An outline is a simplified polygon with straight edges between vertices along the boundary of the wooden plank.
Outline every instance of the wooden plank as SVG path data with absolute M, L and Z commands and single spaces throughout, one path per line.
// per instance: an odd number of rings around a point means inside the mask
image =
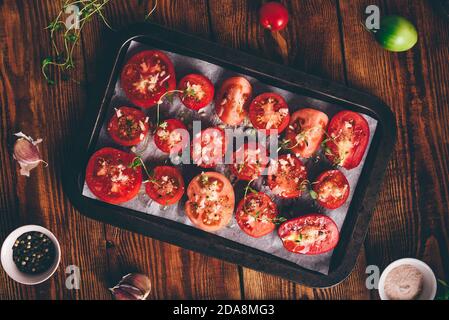
M 57 76 L 58 84 L 52 88 L 45 83 L 40 70 L 41 60 L 52 52 L 48 34 L 43 30 L 56 15 L 60 5 L 53 1 L 5 0 L 0 7 L 0 14 L 2 22 L 0 61 L 0 98 L 1 122 L 0 137 L 2 146 L 12 146 L 15 140 L 13 133 L 22 131 L 36 138 L 40 137 L 45 140 L 40 146 L 44 159 L 50 164 L 46 169 L 42 166 L 32 172 L 31 178 L 20 177 L 18 168 L 7 148 L 1 148 L 0 155 L 2 170 L 0 185 L 0 210 L 1 240 L 16 227 L 26 224 L 40 224 L 52 230 L 60 242 L 62 250 L 61 264 L 55 276 L 43 284 L 33 287 L 22 286 L 9 279 L 3 270 L 0 271 L 0 299 L 42 299 L 105 298 L 105 292 L 100 290 L 103 286 L 101 275 L 105 273 L 106 254 L 103 228 L 101 224 L 88 219 L 78 214 L 63 194 L 61 181 L 67 152 L 70 144 L 70 136 L 74 134 L 81 117 L 85 98 L 82 88 L 72 82 L 63 82 Z M 81 290 L 69 290 L 65 288 L 65 267 L 69 265 L 78 265 L 81 269 Z M 78 71 L 82 72 L 83 68 L 82 58 L 77 57 Z
M 349 84 L 354 87 L 371 93 L 383 99 L 392 109 L 396 115 L 398 128 L 397 145 L 385 179 L 376 210 L 366 242 L 368 263 L 377 265 L 383 268 L 393 260 L 408 256 L 423 258 L 437 269 L 442 264 L 447 278 L 448 272 L 448 230 L 447 207 L 449 197 L 448 184 L 449 169 L 447 161 L 448 153 L 449 118 L 448 109 L 449 67 L 448 62 L 449 21 L 431 6 L 430 2 L 404 0 L 392 2 L 378 1 L 340 1 Z M 386 52 L 375 43 L 371 35 L 363 29 L 360 22 L 366 18 L 363 16 L 366 6 L 376 4 L 380 6 L 382 14 L 396 13 L 407 17 L 417 25 L 420 38 L 418 45 L 411 51 L 399 54 Z M 435 247 L 436 243 L 441 250 L 426 250 L 431 245 Z M 441 251 L 442 257 L 437 255 Z
M 150 299 L 216 299 L 220 298 L 235 299 L 240 298 L 239 274 L 237 266 L 164 243 L 107 225 L 106 232 L 108 244 L 109 270 L 107 282 L 111 285 L 120 279 L 126 273 L 136 271 L 148 274 L 153 282 L 153 289 Z M 208 38 L 210 34 L 205 1 L 163 1 L 159 0 L 157 8 L 150 20 L 160 23 L 174 29 L 194 34 L 201 37 Z M 137 1 L 114 1 L 107 9 L 106 14 L 115 30 L 130 23 L 141 22 L 146 14 L 152 7 L 154 2 L 143 2 L 141 6 Z M 83 39 L 87 64 L 88 83 L 96 80 L 95 65 L 99 53 L 105 48 L 101 41 L 101 36 L 106 27 L 96 20 L 85 30 Z
M 338 32 L 339 28 L 336 1 L 324 0 L 305 0 L 303 1 L 283 1 L 290 13 L 290 18 L 288 27 L 283 33 L 289 48 L 289 60 L 292 67 L 317 75 L 337 81 L 344 82 L 344 65 Z M 264 30 L 258 23 L 258 11 L 260 3 L 252 1 L 218 1 L 210 0 L 212 31 L 217 42 L 282 63 L 283 60 L 270 33 Z M 252 299 L 339 299 L 348 298 L 359 299 L 368 298 L 369 294 L 364 285 L 365 258 L 363 252 L 357 261 L 357 266 L 351 276 L 338 287 L 324 290 L 315 290 L 294 284 L 283 279 L 244 268 L 243 273 L 243 278 L 245 298 Z

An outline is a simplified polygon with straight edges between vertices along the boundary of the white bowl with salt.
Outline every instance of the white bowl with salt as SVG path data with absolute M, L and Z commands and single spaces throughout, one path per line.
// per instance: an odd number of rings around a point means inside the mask
M 386 267 L 380 278 L 378 287 L 381 300 L 433 300 L 435 297 L 437 289 L 437 281 L 433 271 L 427 264 L 420 260 L 412 258 L 403 258 L 395 261 Z

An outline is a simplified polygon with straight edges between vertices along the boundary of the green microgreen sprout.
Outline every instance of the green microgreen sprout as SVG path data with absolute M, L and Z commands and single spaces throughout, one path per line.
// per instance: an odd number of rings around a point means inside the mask
M 75 68 L 74 55 L 74 51 L 81 38 L 81 33 L 85 26 L 95 16 L 99 17 L 104 24 L 113 31 L 113 29 L 104 14 L 104 9 L 112 0 L 64 0 L 62 7 L 55 19 L 44 29 L 49 30 L 51 42 L 54 54 L 44 58 L 41 63 L 41 71 L 46 82 L 50 85 L 54 85 L 56 82 L 50 75 L 50 66 L 63 71 L 62 78 L 69 78 L 65 71 Z M 64 14 L 69 6 L 77 6 L 79 9 L 76 19 L 76 25 L 67 26 L 64 20 Z M 155 4 L 150 12 L 146 15 L 145 20 L 147 20 L 155 10 L 157 6 L 157 0 Z M 57 44 L 62 42 L 62 48 Z
M 314 200 L 315 200 L 318 198 L 318 194 L 312 189 L 312 185 L 316 184 L 318 182 L 310 182 L 310 180 L 305 179 L 300 183 L 299 188 L 300 191 L 305 193 L 309 193 L 310 197 Z
M 439 288 L 438 289 L 438 295 L 436 298 L 436 300 L 449 300 L 449 286 L 445 281 L 438 279 Z
M 133 159 L 133 160 L 128 166 L 128 168 L 134 169 L 140 167 L 141 167 L 144 169 L 145 173 L 147 176 L 147 180 L 146 180 L 142 183 L 146 183 L 150 182 L 156 185 L 160 186 L 157 181 L 153 178 L 152 179 L 153 176 L 148 170 L 144 162 L 140 156 L 138 156 Z

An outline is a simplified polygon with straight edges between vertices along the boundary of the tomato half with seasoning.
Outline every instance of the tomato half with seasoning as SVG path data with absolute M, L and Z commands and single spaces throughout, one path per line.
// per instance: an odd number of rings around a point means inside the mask
M 216 172 L 206 172 L 195 177 L 190 183 L 187 189 L 187 194 L 188 200 L 185 205 L 185 210 L 188 217 L 193 224 L 199 228 L 211 232 L 216 231 L 221 229 L 228 225 L 232 217 L 235 204 L 235 197 L 233 188 L 230 182 L 224 175 Z
M 263 130 L 273 130 L 279 133 L 283 132 L 289 124 L 290 118 L 289 109 L 287 104 L 283 97 L 275 93 L 264 93 L 255 98 L 250 105 L 249 110 L 249 117 L 251 122 L 256 129 Z
M 295 156 L 291 154 L 287 154 L 285 155 L 280 155 L 277 160 L 272 160 L 268 170 L 268 180 L 267 178 L 268 185 L 272 192 L 277 196 L 288 199 L 300 197 L 302 194 L 305 187 L 304 184 L 307 178 L 307 173 L 306 168 L 302 162 Z
M 240 125 L 244 120 L 247 114 L 247 109 L 252 93 L 252 87 L 249 81 L 243 77 L 231 77 L 224 81 L 221 86 L 216 97 L 215 103 L 216 113 L 223 123 L 233 126 Z
M 270 197 L 264 193 L 258 192 L 260 193 L 253 193 L 249 194 L 240 201 L 235 214 L 236 220 L 240 228 L 251 237 L 258 238 L 262 237 L 270 233 L 274 230 L 276 225 L 275 223 L 278 213 L 277 207 Z
M 289 149 L 298 156 L 304 158 L 310 158 L 314 156 L 319 149 L 323 140 L 329 120 L 327 115 L 324 113 L 314 109 L 306 108 L 298 111 L 292 114 L 289 125 L 286 131 L 287 148 Z
M 134 108 L 126 107 L 121 107 L 116 109 L 108 124 L 107 131 L 112 139 L 117 143 L 123 146 L 132 146 L 137 145 L 144 140 L 150 128 L 149 119 L 142 111 Z
M 176 203 L 181 199 L 183 195 L 185 190 L 184 181 L 180 171 L 178 168 L 170 166 L 159 166 L 154 168 L 152 173 L 146 185 L 146 192 L 151 199 L 162 205 L 167 206 L 172 205 Z
M 293 219 L 286 222 L 281 225 L 278 230 L 278 234 L 283 243 L 285 249 L 293 253 L 308 255 L 316 255 L 325 253 L 335 248 L 339 241 L 339 233 L 338 228 L 334 221 L 327 216 L 319 214 L 312 214 Z
M 368 145 L 370 133 L 368 122 L 363 116 L 358 113 L 350 111 L 343 111 L 336 114 L 329 123 L 328 130 L 328 139 L 326 143 L 327 147 L 325 151 L 326 157 L 335 165 L 341 166 L 349 170 L 357 167 L 360 163 L 364 155 Z
M 349 183 L 346 177 L 341 171 L 337 170 L 331 170 L 322 173 L 317 179 L 317 180 L 313 185 L 313 190 L 315 191 L 317 198 L 317 202 L 322 206 L 329 209 L 336 209 L 342 206 L 347 200 L 349 195 L 350 189 Z
M 147 108 L 156 105 L 161 98 L 166 92 L 174 90 L 176 86 L 175 70 L 173 64 L 167 55 L 161 51 L 155 50 L 148 50 L 137 53 L 128 60 L 123 69 L 121 75 L 121 85 L 126 95 L 131 102 L 140 107 Z
M 155 132 L 154 137 L 154 141 L 156 145 L 162 152 L 170 154 L 179 153 L 183 148 L 187 146 L 189 139 L 189 134 L 186 127 L 182 121 L 175 119 L 167 119 L 159 124 Z
M 225 132 L 223 129 L 216 127 L 212 127 L 204 130 L 194 136 L 192 141 L 191 154 L 193 163 L 203 168 L 210 168 L 214 167 L 218 164 L 224 163 L 224 158 L 226 150 L 226 141 Z
M 179 95 L 182 102 L 187 108 L 194 110 L 199 110 L 205 107 L 211 103 L 214 97 L 214 86 L 210 80 L 206 77 L 202 75 L 198 74 L 190 74 L 182 78 L 178 86 L 178 90 L 183 91 Z
M 97 151 L 91 156 L 86 169 L 86 183 L 92 193 L 100 200 L 113 204 L 119 204 L 129 201 L 137 195 L 140 189 L 142 182 L 142 173 L 140 167 L 132 167 L 133 160 L 135 159 L 135 155 L 112 148 L 104 148 Z
M 233 163 L 231 166 L 231 170 L 234 175 L 240 180 L 250 181 L 258 178 L 264 171 L 268 164 L 269 160 L 266 149 L 262 146 L 254 142 L 249 143 L 245 144 L 236 151 L 234 152 L 233 159 Z

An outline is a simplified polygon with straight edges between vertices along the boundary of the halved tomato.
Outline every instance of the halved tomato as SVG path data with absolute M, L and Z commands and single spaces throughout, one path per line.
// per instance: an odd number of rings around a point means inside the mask
M 138 193 L 142 183 L 142 173 L 140 167 L 131 168 L 135 155 L 112 148 L 104 148 L 97 151 L 91 156 L 86 169 L 86 184 L 94 195 L 101 200 L 113 204 L 118 204 L 126 202 L 135 197 Z
M 251 181 L 259 177 L 264 171 L 268 164 L 269 160 L 266 149 L 262 146 L 257 145 L 254 141 L 249 143 L 245 144 L 236 151 L 233 156 L 233 163 L 231 166 L 231 172 L 241 180 Z
M 146 192 L 151 199 L 162 205 L 168 206 L 176 203 L 182 198 L 185 189 L 184 185 L 184 181 L 182 177 L 181 172 L 176 167 L 166 166 L 159 166 L 154 168 L 152 175 L 149 177 L 149 181 L 146 184 Z
M 227 178 L 221 174 L 216 172 L 206 172 L 195 177 L 190 183 L 187 190 L 188 200 L 185 205 L 185 210 L 188 217 L 194 225 L 206 231 L 210 232 L 219 230 L 226 226 L 230 222 L 234 210 L 235 198 L 233 187 Z
M 326 143 L 327 149 L 325 153 L 327 157 L 333 164 L 341 166 L 349 170 L 357 167 L 360 163 L 364 155 L 368 145 L 370 133 L 368 122 L 363 116 L 355 112 L 349 111 L 341 111 L 332 118 L 328 128 L 328 139 Z
M 195 110 L 199 110 L 205 107 L 211 103 L 214 97 L 214 86 L 210 80 L 206 77 L 202 75 L 198 74 L 190 74 L 181 79 L 179 84 L 178 89 L 182 91 L 180 94 L 180 98 L 184 105 L 188 108 Z
M 286 132 L 286 137 L 289 149 L 298 156 L 304 158 L 311 158 L 318 150 L 323 140 L 326 128 L 329 121 L 328 116 L 323 112 L 313 109 L 306 108 L 298 111 L 293 114 Z
M 121 74 L 121 85 L 126 95 L 131 102 L 140 107 L 147 108 L 156 105 L 161 98 L 167 91 L 173 91 L 176 87 L 175 70 L 172 62 L 163 52 L 156 50 L 146 50 L 132 56 L 125 65 Z
M 304 188 L 304 183 L 307 178 L 307 173 L 306 168 L 302 162 L 296 156 L 289 154 L 279 156 L 276 161 L 272 161 L 268 170 L 268 185 L 274 194 L 282 198 L 290 199 L 291 198 L 296 198 L 301 196 Z
M 242 77 L 231 77 L 224 81 L 217 95 L 215 102 L 216 112 L 218 116 L 224 123 L 232 126 L 236 126 L 241 124 L 245 118 L 247 111 L 246 111 L 252 92 L 252 87 L 249 81 Z
M 240 228 L 249 236 L 257 238 L 262 237 L 272 232 L 275 228 L 275 223 L 273 222 L 276 218 L 278 214 L 277 206 L 267 194 L 259 192 L 261 193 L 253 193 L 248 195 L 240 201 L 236 211 L 236 220 Z
M 256 129 L 263 130 L 276 130 L 279 134 L 287 128 L 290 118 L 289 109 L 287 104 L 283 97 L 275 93 L 265 93 L 256 97 L 252 102 L 249 108 L 249 117 L 251 122 Z
M 191 152 L 193 163 L 201 167 L 206 168 L 210 168 L 214 167 L 218 164 L 223 163 L 224 156 L 226 151 L 226 139 L 224 130 L 220 128 L 215 127 L 211 127 L 204 130 L 197 134 L 193 138 Z
M 187 145 L 189 140 L 188 137 L 189 134 L 186 127 L 182 121 L 175 119 L 169 119 L 164 121 L 158 126 L 154 135 L 154 141 L 156 145 L 162 152 L 171 154 L 180 152 Z
M 133 146 L 138 144 L 143 141 L 149 130 L 149 118 L 140 110 L 128 107 L 121 107 L 116 110 L 108 125 L 107 130 L 112 139 L 117 143 L 123 146 Z
M 345 203 L 348 198 L 350 190 L 349 182 L 346 178 L 343 173 L 338 170 L 331 170 L 322 173 L 317 179 L 317 180 L 313 185 L 313 189 L 317 196 L 317 202 L 322 206 L 329 209 L 336 209 L 340 207 Z
M 338 227 L 332 219 L 324 215 L 318 214 L 311 214 L 290 220 L 282 224 L 278 230 L 278 234 L 286 250 L 295 253 L 309 255 L 316 255 L 325 253 L 335 248 L 339 240 L 339 234 Z

